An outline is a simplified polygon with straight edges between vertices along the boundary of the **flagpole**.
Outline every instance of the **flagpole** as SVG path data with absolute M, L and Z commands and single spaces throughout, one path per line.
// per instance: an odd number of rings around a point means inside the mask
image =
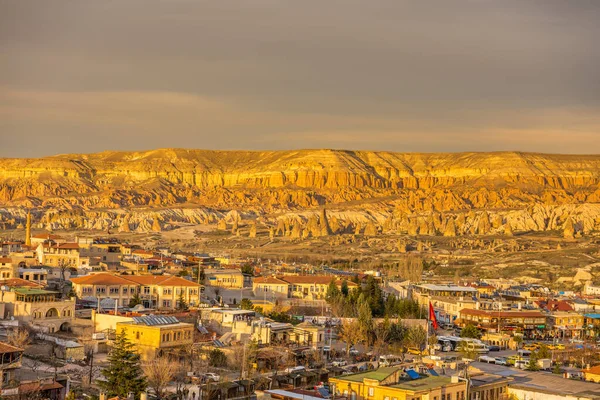
M 429 332 L 430 314 L 431 304 L 429 301 L 427 315 L 426 339 L 426 348 L 428 355 L 429 353 Z

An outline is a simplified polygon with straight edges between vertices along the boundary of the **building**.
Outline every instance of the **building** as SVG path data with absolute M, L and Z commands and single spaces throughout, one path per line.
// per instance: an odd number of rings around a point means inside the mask
M 142 359 L 147 360 L 166 355 L 171 354 L 175 355 L 175 351 L 185 346 L 189 346 L 193 344 L 193 340 L 194 324 L 180 322 L 177 318 L 170 316 L 159 316 L 147 315 L 149 316 L 133 317 L 133 321 L 117 322 L 117 333 L 124 332 L 126 336 L 135 346 L 138 350 Z
M 233 323 L 231 332 L 237 337 L 245 334 L 256 340 L 259 344 L 288 346 L 292 345 L 299 346 L 306 346 L 315 349 L 322 349 L 325 343 L 325 328 L 314 324 L 310 322 L 304 322 L 295 326 L 290 323 L 286 323 L 276 322 L 269 319 L 264 319 L 256 320 L 238 320 Z
M 19 278 L 30 282 L 34 282 L 42 286 L 46 286 L 48 282 L 48 270 L 40 268 L 19 268 L 18 272 Z M 66 275 L 65 279 L 69 278 Z
M 412 370 L 405 372 L 400 368 L 394 367 L 388 367 L 366 372 L 329 378 L 329 384 L 333 385 L 336 396 L 343 396 L 359 400 L 402 400 L 425 399 L 437 400 L 446 399 L 458 400 L 466 398 L 467 387 L 466 382 L 455 377 L 447 377 L 428 375 L 421 375 Z
M 455 298 L 457 297 L 444 297 L 432 296 L 430 300 L 435 312 L 438 322 L 443 323 L 448 323 L 453 324 L 460 316 L 460 311 L 464 309 L 475 309 L 479 303 L 470 297 L 465 298 L 463 297 Z
M 255 296 L 259 298 L 262 297 L 266 299 L 279 298 L 287 298 L 289 291 L 289 284 L 283 279 L 271 276 L 266 277 L 258 277 L 254 278 L 253 283 L 253 291 Z
M 329 276 L 303 275 L 304 276 L 294 275 L 289 276 L 275 277 L 262 277 L 254 278 L 253 283 L 253 287 L 254 295 L 259 298 L 263 296 L 268 299 L 269 297 L 288 298 L 296 298 L 308 300 L 320 300 L 325 298 L 329 284 L 334 281 L 340 291 L 345 281 L 349 290 L 359 286 L 351 281 L 342 280 Z
M 3 291 L 0 303 L 2 306 L 0 308 L 3 312 L 2 319 L 9 319 L 14 318 L 22 322 L 27 323 L 39 328 L 43 331 L 51 333 L 61 331 L 69 331 L 75 318 L 75 299 L 62 299 L 60 293 L 52 291 L 45 290 L 38 286 L 27 285 L 28 282 L 19 282 L 14 280 L 13 285 L 18 285 L 9 288 L 9 291 Z
M 2 374 L 0 382 L 0 398 L 10 394 L 11 387 L 10 382 L 16 381 L 15 376 L 15 371 L 21 367 L 21 362 L 23 350 L 0 341 L 0 370 Z
M 542 333 L 546 328 L 547 323 L 546 319 L 546 315 L 538 311 L 531 311 L 527 310 L 519 311 L 502 311 L 470 309 L 464 309 L 460 311 L 460 320 L 457 321 L 459 325 L 464 326 L 471 324 L 487 331 L 506 332 L 520 331 L 524 334 L 525 338 L 532 338 Z
M 432 298 L 446 297 L 460 299 L 473 299 L 477 297 L 479 292 L 473 287 L 460 286 L 452 284 L 422 284 L 418 285 L 415 285 L 411 288 L 412 292 L 412 298 L 423 306 L 427 306 Z
M 583 370 L 584 377 L 585 381 L 591 382 L 600 383 L 600 365 L 592 367 Z
M 207 285 L 216 286 L 226 288 L 231 288 L 240 289 L 244 287 L 244 276 L 240 269 L 205 269 L 205 281 Z
M 114 275 L 107 273 L 98 273 L 70 279 L 75 293 L 79 298 L 92 300 L 103 299 L 111 299 L 121 306 L 128 306 L 132 298 L 138 295 L 145 308 L 175 310 L 178 306 L 181 296 L 187 304 L 193 306 L 199 306 L 202 286 L 195 282 L 179 277 L 167 275 Z
M 584 315 L 573 312 L 556 311 L 549 314 L 547 318 L 548 322 L 548 327 L 554 337 L 563 339 L 564 338 L 579 338 L 583 336 L 585 327 L 584 323 L 585 319 Z
M 36 250 L 39 264 L 57 267 L 72 267 L 76 268 L 82 266 L 88 265 L 90 263 L 80 258 L 80 248 L 78 243 L 63 243 L 45 242 L 39 244 Z
M 12 259 L 7 257 L 0 257 L 0 279 L 11 279 L 17 277 L 18 272 L 17 271 L 17 266 L 13 264 Z

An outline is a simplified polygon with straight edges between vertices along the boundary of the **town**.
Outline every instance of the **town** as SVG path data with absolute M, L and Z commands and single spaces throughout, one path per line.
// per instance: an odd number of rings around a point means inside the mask
M 0 397 L 8 399 L 266 399 L 428 399 L 437 400 L 564 399 L 600 399 L 600 289 L 585 272 L 574 278 L 581 281 L 581 290 L 554 290 L 541 283 L 524 283 L 509 279 L 449 279 L 426 273 L 421 263 L 411 260 L 391 271 L 389 267 L 373 265 L 373 270 L 294 263 L 172 250 L 164 245 L 151 248 L 124 242 L 112 236 L 85 237 L 45 232 L 34 234 L 28 215 L 24 239 L 1 242 L 0 350 L 2 354 Z

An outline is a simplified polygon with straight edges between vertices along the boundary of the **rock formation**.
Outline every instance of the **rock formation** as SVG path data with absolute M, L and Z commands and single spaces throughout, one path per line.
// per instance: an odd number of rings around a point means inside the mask
M 232 152 L 176 149 L 162 149 L 142 152 L 107 152 L 82 155 L 72 154 L 36 159 L 0 159 L 0 203 L 3 215 L 2 226 L 15 227 L 24 221 L 24 209 L 32 209 L 37 226 L 53 229 L 124 229 L 123 215 L 130 214 L 129 228 L 136 231 L 152 231 L 153 213 L 157 213 L 164 229 L 171 229 L 179 223 L 219 223 L 219 229 L 226 230 L 220 222 L 230 209 L 251 213 L 250 218 L 278 215 L 276 236 L 291 234 L 292 226 L 284 223 L 301 215 L 312 237 L 328 235 L 345 230 L 348 234 L 357 226 L 375 218 L 385 232 L 407 233 L 411 235 L 431 235 L 448 232 L 449 215 L 453 218 L 456 235 L 484 235 L 501 233 L 507 223 L 518 232 L 561 230 L 568 215 L 577 221 L 572 234 L 600 231 L 600 156 L 512 153 L 410 154 L 360 151 L 312 150 L 267 152 L 236 151 Z M 326 203 L 328 212 L 317 212 Z M 281 213 L 292 213 L 283 219 Z

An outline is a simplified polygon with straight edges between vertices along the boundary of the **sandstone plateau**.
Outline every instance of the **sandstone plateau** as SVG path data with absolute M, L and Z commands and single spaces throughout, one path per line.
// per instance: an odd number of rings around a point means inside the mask
M 338 233 L 363 234 L 373 236 L 387 232 L 414 235 L 511 235 L 520 231 L 560 230 L 566 237 L 600 231 L 600 155 L 555 155 L 511 152 L 489 153 L 435 153 L 429 154 L 328 150 L 271 151 L 218 151 L 170 149 L 151 151 L 61 155 L 36 159 L 0 159 L 0 227 L 13 228 L 23 224 L 27 209 L 31 209 L 36 226 L 51 229 L 93 229 L 149 232 L 173 228 L 182 224 L 229 224 L 238 235 L 244 226 L 256 235 L 256 223 L 271 230 L 272 234 L 305 238 Z M 323 207 L 327 207 L 327 218 L 323 221 Z

